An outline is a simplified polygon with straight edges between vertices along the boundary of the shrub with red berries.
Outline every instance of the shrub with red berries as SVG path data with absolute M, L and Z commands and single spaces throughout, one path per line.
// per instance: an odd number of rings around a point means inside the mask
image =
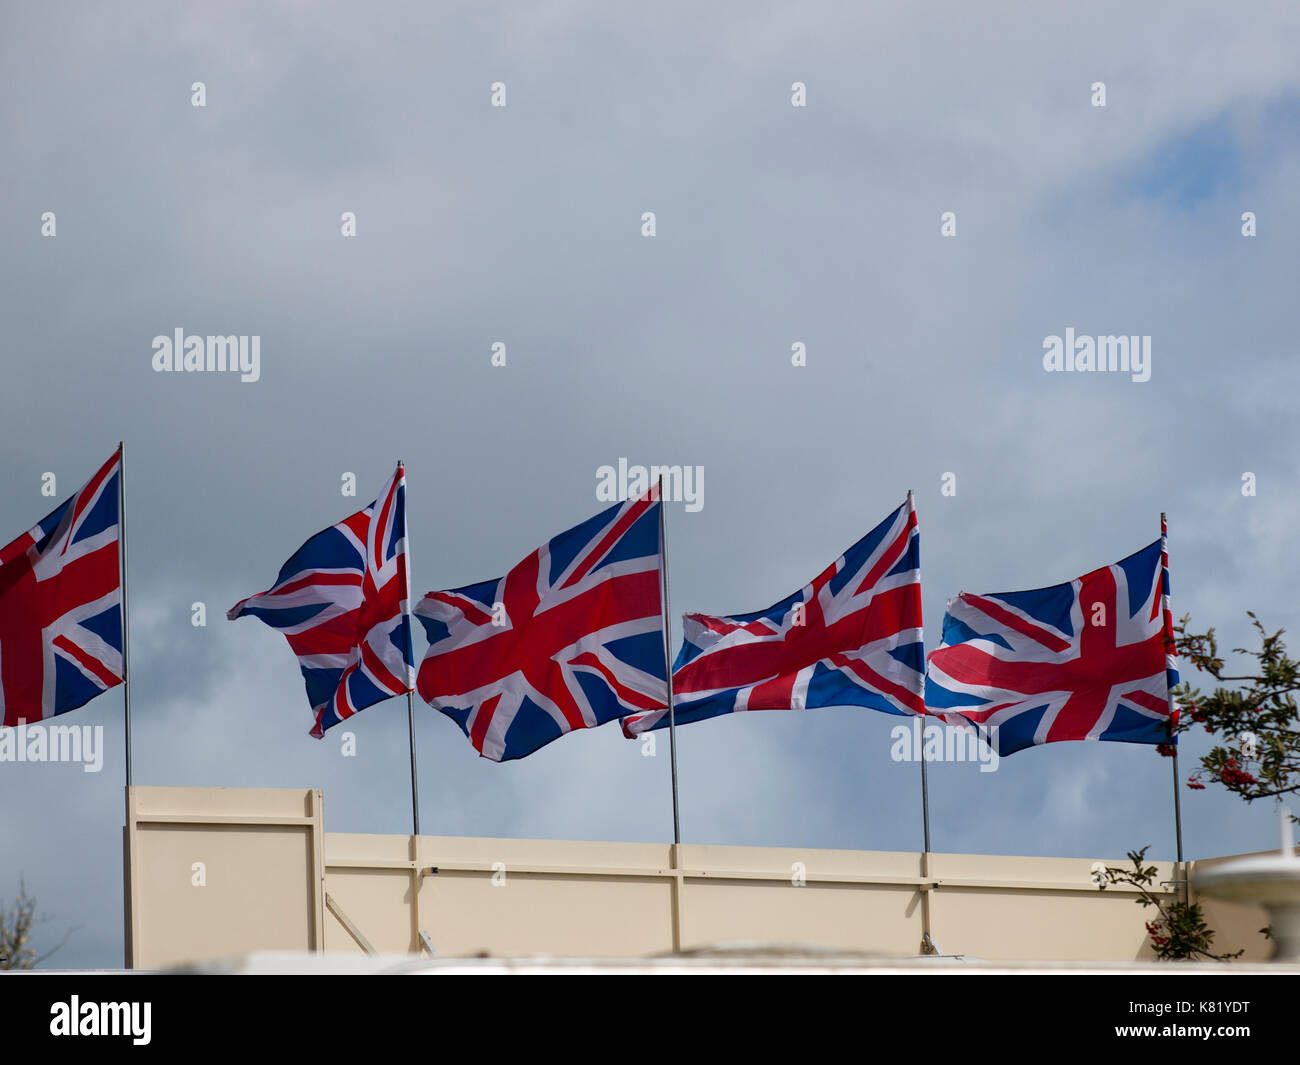
M 1163 885 L 1157 883 L 1158 867 L 1143 864 L 1148 847 L 1127 854 L 1133 868 L 1106 867 L 1098 882 L 1100 890 L 1120 883 L 1131 886 L 1138 890 L 1138 903 L 1145 908 L 1155 907 L 1158 917 L 1144 923 L 1153 951 L 1159 960 L 1185 960 L 1198 958 L 1226 961 L 1239 957 L 1245 951 L 1217 954 L 1211 949 L 1214 933 L 1206 924 L 1199 904 L 1189 904 L 1170 891 L 1159 890 Z
M 1197 728 L 1208 734 L 1215 746 L 1201 759 L 1201 766 L 1188 780 L 1187 787 L 1202 791 L 1208 783 L 1217 783 L 1248 800 L 1300 792 L 1300 718 L 1295 697 L 1300 690 L 1300 663 L 1288 657 L 1282 631 L 1268 632 L 1253 613 L 1248 612 L 1261 643 L 1258 650 L 1235 648 L 1233 653 L 1254 660 L 1250 669 L 1230 674 L 1218 646 L 1214 628 L 1200 634 L 1189 631 L 1189 617 L 1183 617 L 1176 628 L 1175 648 L 1182 667 L 1209 674 L 1217 687 L 1206 695 L 1186 683 L 1173 690 L 1181 715 L 1172 725 L 1175 736 Z M 1174 753 L 1172 744 L 1161 744 L 1157 750 L 1166 755 Z
M 1234 649 L 1233 653 L 1254 660 L 1252 667 L 1239 674 L 1230 673 L 1219 652 L 1214 628 L 1202 633 L 1191 633 L 1186 615 L 1174 630 L 1173 646 L 1183 670 L 1208 673 L 1216 687 L 1206 695 L 1186 682 L 1173 690 L 1176 707 L 1170 718 L 1170 740 L 1156 746 L 1161 757 L 1175 756 L 1177 736 L 1197 728 L 1204 731 L 1214 744 L 1185 784 L 1189 789 L 1202 790 L 1214 782 L 1249 801 L 1300 792 L 1300 720 L 1296 696 L 1300 689 L 1300 663 L 1287 655 L 1282 630 L 1269 633 L 1253 613 L 1248 612 L 1260 641 L 1260 650 Z M 1159 917 L 1144 924 L 1154 952 L 1161 959 L 1211 958 L 1225 960 L 1241 954 L 1217 955 L 1210 950 L 1213 933 L 1206 925 L 1199 907 L 1153 887 L 1157 868 L 1143 864 L 1146 848 L 1129 854 L 1133 869 L 1105 868 L 1098 886 L 1123 883 L 1138 888 L 1140 906 L 1156 908 Z

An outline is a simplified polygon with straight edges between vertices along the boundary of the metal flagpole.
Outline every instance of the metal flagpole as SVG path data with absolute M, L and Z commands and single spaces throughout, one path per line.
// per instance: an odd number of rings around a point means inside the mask
M 407 693 L 411 773 L 413 828 L 413 835 L 420 836 L 417 765 L 416 754 L 415 726 L 413 700 L 413 694 L 409 689 Z
M 1180 878 L 1184 879 L 1183 890 L 1184 899 L 1187 898 L 1186 872 L 1183 868 L 1183 849 L 1178 759 L 1177 744 L 1170 744 L 1173 748 L 1172 765 L 1172 774 L 1176 837 L 1176 850 L 1177 862 L 1180 868 Z M 1168 580 L 1168 571 L 1167 518 L 1165 512 L 1161 512 L 1162 572 L 1162 592 L 1164 583 Z M 1172 688 L 1167 693 L 1168 707 L 1170 714 L 1171 740 L 1173 740 L 1172 727 L 1176 708 Z M 1169 605 L 1167 595 L 1165 598 L 1162 625 L 1168 618 Z M 1173 633 L 1166 633 L 1171 639 Z
M 924 737 L 924 726 L 921 727 L 921 766 L 923 809 L 923 851 L 921 857 L 920 875 L 925 882 L 921 888 L 922 920 L 922 940 L 920 950 L 921 954 L 940 953 L 932 938 L 931 925 L 929 878 L 930 831 L 929 826 L 928 790 Z
M 413 835 L 418 837 L 420 833 L 416 745 L 413 693 L 408 687 L 407 694 L 412 803 Z M 403 538 L 407 541 L 404 546 L 403 600 L 406 604 L 408 641 L 412 636 L 413 624 L 410 613 L 410 560 L 409 526 L 403 506 Z M 405 471 L 403 462 L 399 459 L 398 466 L 403 487 L 405 487 Z M 413 647 L 408 643 L 408 650 L 413 661 Z
M 923 724 L 922 728 L 921 759 L 921 772 L 923 807 L 923 841 L 924 851 L 927 855 L 930 850 L 930 831 L 928 793 L 928 787 Z
M 924 720 L 922 717 L 922 726 L 920 731 L 921 745 L 921 757 L 920 755 L 923 806 L 923 828 L 924 854 L 928 855 L 930 848 L 930 828 L 928 794 L 928 779 L 925 754 L 924 731 Z M 907 495 L 909 511 L 914 507 L 913 491 L 909 489 Z
M 923 826 L 923 847 L 920 872 L 922 879 L 929 879 L 929 855 L 931 848 L 928 791 L 928 776 L 925 749 L 925 723 L 923 715 L 918 730 L 920 750 Z M 927 887 L 923 886 L 921 895 L 923 924 L 921 950 L 922 954 L 939 952 L 931 936 L 930 903 L 930 893 Z M 913 491 L 909 489 L 907 495 L 909 511 L 914 507 L 914 498 Z
M 123 846 L 124 850 L 123 911 L 124 924 L 123 929 L 124 966 L 129 969 L 134 967 L 132 897 L 133 887 L 131 843 L 133 835 L 131 825 L 132 747 L 130 709 L 129 628 L 129 609 L 127 573 L 124 441 L 120 441 L 118 454 L 119 564 L 122 634 L 122 680 L 123 684 L 125 769 Z
M 1172 760 L 1173 777 L 1177 862 L 1183 863 L 1183 851 L 1179 786 L 1179 772 L 1176 748 Z
M 119 556 L 122 626 L 122 643 L 125 751 L 125 782 L 128 789 L 132 786 L 132 750 L 130 708 L 129 619 L 126 542 L 126 518 L 124 476 L 124 442 L 120 442 L 118 479 L 119 489 Z
M 674 837 L 674 845 L 681 845 L 680 832 L 675 734 L 675 717 L 672 672 L 668 573 L 666 551 L 666 529 L 663 493 L 663 476 L 658 483 L 660 530 L 661 586 L 662 594 L 662 613 L 668 708 L 670 732 L 670 752 Z

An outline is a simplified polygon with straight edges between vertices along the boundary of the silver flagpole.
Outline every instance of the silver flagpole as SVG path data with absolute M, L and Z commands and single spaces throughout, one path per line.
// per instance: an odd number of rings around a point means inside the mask
M 923 879 L 929 879 L 929 856 L 931 848 L 927 764 L 925 750 L 925 718 L 922 714 L 919 728 L 923 826 L 923 847 L 920 872 Z M 931 933 L 930 891 L 923 886 L 921 894 L 923 924 L 921 950 L 921 954 L 940 953 L 934 944 Z M 913 491 L 909 489 L 907 495 L 909 511 L 914 507 Z
M 1177 862 L 1181 868 L 1184 859 L 1183 854 L 1178 758 L 1176 743 L 1174 744 L 1172 762 Z M 1161 512 L 1162 568 L 1162 586 L 1168 575 L 1166 560 L 1168 551 L 1167 538 L 1167 518 L 1165 512 Z M 1167 695 L 1171 724 L 1175 708 L 1175 700 L 1171 689 Z M 1184 878 L 1186 873 L 1180 873 Z
M 420 836 L 418 787 L 413 693 L 408 690 L 407 694 L 410 747 L 412 801 L 413 825 L 413 835 Z
M 671 638 L 668 574 L 666 551 L 666 528 L 663 492 L 663 476 L 659 480 L 660 553 L 661 559 L 662 617 L 664 633 L 664 645 L 670 736 L 670 752 L 674 838 L 674 845 L 681 845 L 680 832 L 675 734 L 675 716 L 672 675 Z
M 1179 773 L 1176 747 L 1172 760 L 1175 817 L 1177 862 L 1183 863 L 1183 851 L 1179 786 Z
M 119 442 L 119 553 L 122 624 L 123 693 L 124 699 L 125 780 L 128 790 L 132 785 L 132 751 L 130 705 L 129 624 L 126 536 L 126 517 L 124 475 L 125 462 L 124 453 L 124 442 Z
M 924 723 L 922 729 L 921 760 L 921 774 L 923 806 L 923 838 L 924 852 L 928 854 L 931 848 L 930 843 L 930 829 L 927 774 L 924 739 Z
M 924 716 L 922 720 L 920 733 L 921 737 L 921 773 L 923 808 L 923 831 L 924 853 L 928 854 L 930 850 L 930 827 L 928 793 L 928 778 L 925 754 L 924 731 Z M 914 508 L 913 493 L 909 488 L 907 495 L 909 511 Z
M 124 485 L 124 441 L 119 441 L 118 493 L 119 517 L 119 566 L 121 601 L 124 720 L 125 772 L 124 805 L 125 809 L 123 841 L 124 848 L 123 913 L 124 966 L 129 969 L 134 967 L 132 895 L 133 891 L 131 843 L 133 834 L 131 830 L 132 747 L 130 712 L 129 628 L 129 612 L 127 570 L 125 490 Z
M 922 725 L 921 766 L 923 809 L 923 848 L 920 871 L 921 878 L 928 882 L 930 865 L 930 841 L 927 774 L 924 739 L 924 727 Z M 932 938 L 930 902 L 930 893 L 927 883 L 921 886 L 922 920 L 922 940 L 920 950 L 921 954 L 936 954 L 940 953 Z
M 408 689 L 407 694 L 413 827 L 413 835 L 418 837 L 420 832 L 417 764 L 414 707 L 412 690 Z M 405 548 L 404 587 L 404 599 L 407 605 L 407 631 L 412 643 L 409 648 L 413 662 L 413 620 L 410 614 L 410 559 L 409 526 L 404 507 L 403 512 Z M 399 460 L 398 467 L 401 474 L 403 487 L 405 487 L 405 471 L 403 461 Z

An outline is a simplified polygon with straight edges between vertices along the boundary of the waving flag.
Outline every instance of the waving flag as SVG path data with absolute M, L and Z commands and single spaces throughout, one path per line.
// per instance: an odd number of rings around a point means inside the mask
M 982 595 L 962 594 L 948 604 L 941 645 L 929 655 L 925 703 L 932 713 L 956 724 L 968 721 L 1001 756 L 1035 745 L 1065 740 L 1097 740 L 1155 744 L 1171 742 L 1169 691 L 1178 681 L 1173 640 L 1164 528 L 1161 539 L 1115 564 L 1099 568 L 1071 582 L 1031 591 Z
M 413 688 L 413 659 L 410 617 L 404 469 L 400 464 L 381 495 L 366 508 L 308 539 L 282 567 L 273 588 L 238 602 L 227 614 L 231 620 L 250 614 L 283 633 L 298 658 L 315 721 L 311 734 L 319 739 L 327 729 L 363 709 Z
M 657 487 L 643 497 L 615 505 L 553 539 L 520 562 L 501 579 L 426 595 L 415 610 L 431 644 L 417 676 L 420 696 L 456 722 L 482 756 L 498 762 L 524 757 L 571 730 L 593 727 L 628 713 L 666 705 L 666 676 L 661 590 L 660 504 Z
M 0 725 L 13 726 L 74 710 L 123 680 L 120 562 L 119 557 L 119 451 L 79 491 L 30 530 L 0 550 Z
M 684 615 L 684 641 L 673 672 L 675 721 L 680 725 L 736 711 L 861 706 L 901 715 L 923 715 L 923 641 L 917 518 L 910 493 L 907 501 L 804 588 L 764 611 L 728 617 L 693 614 Z M 629 737 L 670 724 L 666 708 L 626 717 L 623 731 Z

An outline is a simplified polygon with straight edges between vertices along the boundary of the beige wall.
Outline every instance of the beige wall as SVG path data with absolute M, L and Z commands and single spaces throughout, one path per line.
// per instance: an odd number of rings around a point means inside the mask
M 132 788 L 128 831 L 131 946 L 137 967 L 154 967 L 269 949 L 396 952 L 420 951 L 422 930 L 441 957 L 479 954 L 636 957 L 744 941 L 915 956 L 926 931 L 944 952 L 988 959 L 1131 961 L 1148 957 L 1143 913 L 1130 890 L 1097 891 L 1089 877 L 1093 860 L 771 848 L 337 834 L 323 832 L 319 791 L 185 788 Z M 1216 905 L 1206 909 L 1222 949 L 1250 946 L 1249 958 L 1267 957 L 1267 946 L 1256 931 L 1265 921 L 1249 908 Z M 194 862 L 204 862 L 206 886 L 194 885 Z M 1157 863 L 1162 880 L 1175 879 L 1171 863 Z

